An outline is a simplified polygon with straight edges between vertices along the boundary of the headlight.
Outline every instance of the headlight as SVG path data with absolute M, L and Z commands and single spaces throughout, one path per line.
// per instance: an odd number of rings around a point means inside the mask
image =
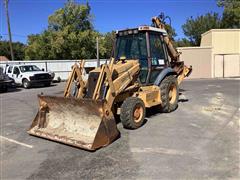
M 29 78 L 30 80 L 34 80 L 34 76 L 30 76 Z

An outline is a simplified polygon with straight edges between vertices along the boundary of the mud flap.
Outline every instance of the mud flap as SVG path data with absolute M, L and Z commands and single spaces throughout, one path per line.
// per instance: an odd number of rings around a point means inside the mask
M 106 146 L 112 142 L 117 138 L 119 134 L 114 117 L 112 113 L 108 108 L 105 102 L 101 101 L 96 101 L 84 99 L 85 100 L 80 99 L 59 97 L 43 96 L 39 96 L 39 102 L 40 106 L 39 110 L 28 131 L 29 134 L 56 141 L 78 147 L 89 150 L 95 150 L 101 147 Z

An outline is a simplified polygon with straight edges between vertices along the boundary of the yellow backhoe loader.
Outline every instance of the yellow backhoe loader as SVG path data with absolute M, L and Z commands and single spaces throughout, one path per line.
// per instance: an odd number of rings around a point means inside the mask
M 115 140 L 119 135 L 115 118 L 118 114 L 124 127 L 130 129 L 137 129 L 144 123 L 145 115 L 145 109 L 158 105 L 162 112 L 170 112 L 175 110 L 178 104 L 179 90 L 179 86 L 183 79 L 191 73 L 192 69 L 185 66 L 183 61 L 179 61 L 179 53 L 174 49 L 166 31 L 161 17 L 154 17 L 152 20 L 154 26 L 141 26 L 137 28 L 118 31 L 116 33 L 116 42 L 114 45 L 114 56 L 105 64 L 89 72 L 88 79 L 84 80 L 83 76 L 84 68 L 84 61 L 77 63 L 72 67 L 72 71 L 66 85 L 64 97 L 56 97 L 39 95 L 39 110 L 28 131 L 29 134 L 75 146 L 89 150 L 95 150 L 101 147 L 106 146 Z

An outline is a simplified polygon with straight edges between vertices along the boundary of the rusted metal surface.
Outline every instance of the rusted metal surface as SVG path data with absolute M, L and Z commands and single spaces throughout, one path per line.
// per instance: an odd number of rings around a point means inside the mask
M 119 133 L 117 129 L 115 121 L 113 116 L 111 112 L 108 108 L 105 102 L 101 101 L 96 101 L 85 99 L 84 100 L 80 99 L 59 97 L 39 96 L 40 109 L 33 122 L 28 132 L 29 134 L 56 141 L 89 150 L 95 150 L 101 147 L 106 146 L 116 139 Z

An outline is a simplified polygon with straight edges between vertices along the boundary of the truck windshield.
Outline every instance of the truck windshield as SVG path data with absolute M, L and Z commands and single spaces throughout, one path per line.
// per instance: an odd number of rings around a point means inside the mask
M 116 51 L 116 58 L 118 61 L 121 57 L 125 57 L 127 59 L 139 59 L 139 60 L 143 59 L 147 59 L 147 55 L 146 38 L 146 34 L 144 33 L 137 33 L 139 34 L 134 34 L 130 35 L 120 36 L 117 38 Z
M 21 66 L 19 67 L 22 73 L 23 72 L 28 72 L 37 71 L 41 71 L 37 66 L 33 65 L 29 65 L 25 66 Z

